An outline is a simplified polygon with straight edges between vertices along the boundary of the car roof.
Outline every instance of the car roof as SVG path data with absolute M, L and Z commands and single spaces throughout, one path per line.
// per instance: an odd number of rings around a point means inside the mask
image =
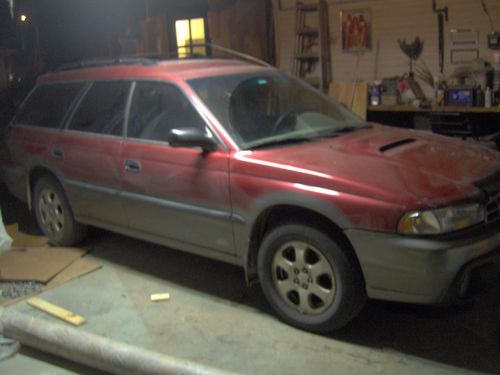
M 266 67 L 253 64 L 240 60 L 218 59 L 180 59 L 176 60 L 166 60 L 150 63 L 139 62 L 128 64 L 106 65 L 97 67 L 79 68 L 53 72 L 41 76 L 38 80 L 39 83 L 57 82 L 83 80 L 124 79 L 140 78 L 151 79 L 155 79 L 186 80 L 221 75 L 275 70 L 274 68 Z

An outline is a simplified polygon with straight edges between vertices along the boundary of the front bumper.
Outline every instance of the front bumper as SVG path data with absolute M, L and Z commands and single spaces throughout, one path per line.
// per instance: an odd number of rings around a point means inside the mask
M 471 280 L 471 276 L 478 267 L 488 267 L 500 262 L 500 228 L 490 228 L 456 236 L 444 238 L 423 238 L 407 237 L 399 235 L 350 229 L 344 230 L 358 257 L 366 283 L 367 294 L 370 298 L 404 302 L 434 304 L 446 303 L 466 296 Z

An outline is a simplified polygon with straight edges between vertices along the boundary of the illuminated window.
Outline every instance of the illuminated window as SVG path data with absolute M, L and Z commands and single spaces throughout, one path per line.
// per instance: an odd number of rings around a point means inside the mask
M 177 20 L 175 24 L 176 32 L 178 54 L 179 58 L 184 58 L 197 55 L 204 56 L 206 55 L 205 38 L 205 25 L 204 18 L 191 19 Z

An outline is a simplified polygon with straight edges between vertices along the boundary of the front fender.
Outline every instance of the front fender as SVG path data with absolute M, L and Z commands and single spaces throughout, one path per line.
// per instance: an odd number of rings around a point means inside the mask
M 346 215 L 331 202 L 326 199 L 297 192 L 283 191 L 277 191 L 259 197 L 253 202 L 248 211 L 246 217 L 239 217 L 234 222 L 234 230 L 236 249 L 238 257 L 243 263 L 246 271 L 249 257 L 251 249 L 250 249 L 252 233 L 259 220 L 262 213 L 271 208 L 279 206 L 292 206 L 309 210 L 321 215 L 330 220 L 342 229 L 353 227 Z

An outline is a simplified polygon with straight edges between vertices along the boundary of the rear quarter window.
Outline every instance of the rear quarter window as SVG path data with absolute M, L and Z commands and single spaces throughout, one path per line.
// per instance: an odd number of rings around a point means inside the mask
M 81 83 L 58 83 L 56 84 L 44 84 L 36 87 L 22 107 L 19 113 L 14 120 L 14 124 L 21 125 L 25 125 L 56 129 L 60 127 L 65 116 L 78 94 L 85 84 Z

